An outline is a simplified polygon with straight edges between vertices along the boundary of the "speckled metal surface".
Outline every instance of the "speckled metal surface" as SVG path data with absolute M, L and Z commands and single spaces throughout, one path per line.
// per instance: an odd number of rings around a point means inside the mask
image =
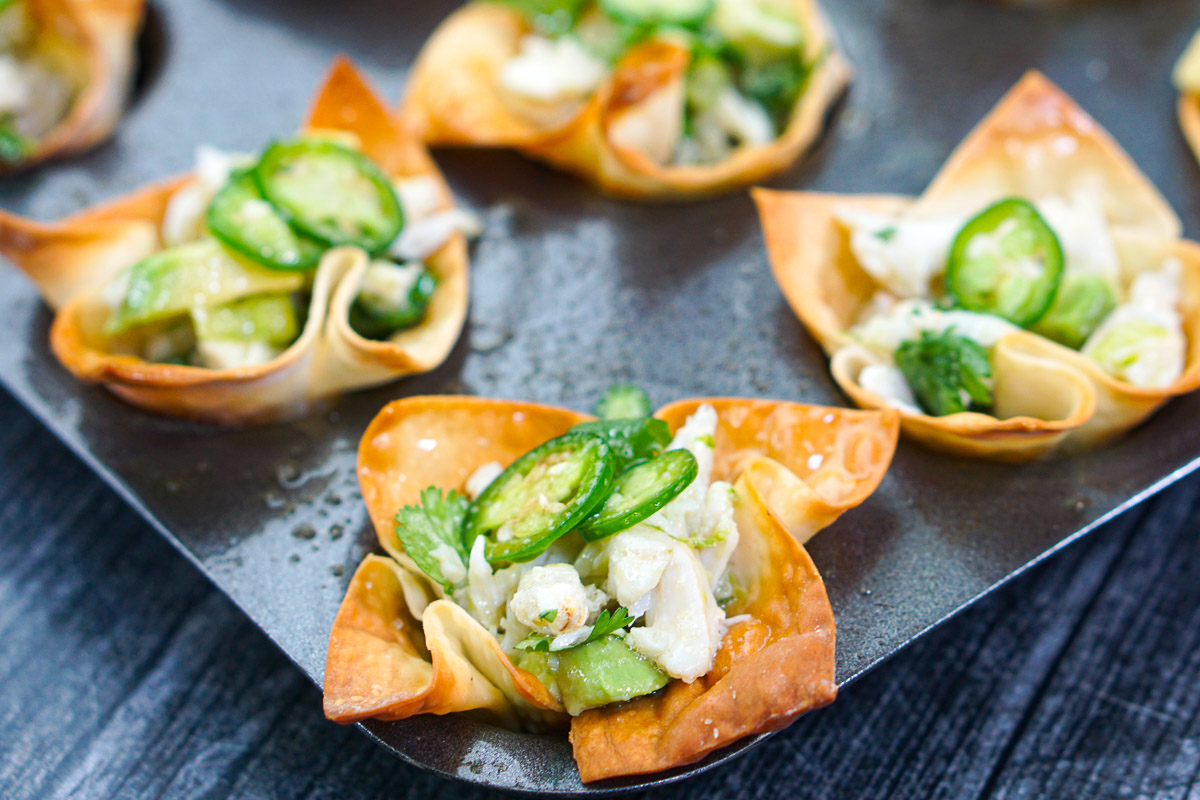
M 0 380 L 147 517 L 245 610 L 314 681 L 321 681 L 326 635 L 350 573 L 373 542 L 352 469 L 357 439 L 372 415 L 388 400 L 411 394 L 455 391 L 584 407 L 613 379 L 636 380 L 659 402 L 701 395 L 751 395 L 842 405 L 820 352 L 785 306 L 770 277 L 753 208 L 744 192 L 697 205 L 649 207 L 607 201 L 563 176 L 504 152 L 442 152 L 438 159 L 462 200 L 483 214 L 488 230 L 473 251 L 471 320 L 449 361 L 432 374 L 357 395 L 294 424 L 227 432 L 150 417 L 69 378 L 47 352 L 48 313 L 15 270 L 0 270 Z M 1200 17 L 1192 0 L 1159 0 L 1152 12 L 1133 2 L 1038 13 L 961 0 L 840 0 L 827 8 L 859 73 L 818 150 L 773 185 L 841 191 L 919 192 L 957 142 L 1027 67 L 1039 67 L 1078 98 L 1129 150 L 1182 215 L 1191 235 L 1200 234 L 1200 173 L 1175 127 L 1168 69 Z M 826 579 L 839 624 L 838 680 L 848 682 L 1014 573 L 1198 465 L 1200 396 L 1174 402 L 1130 438 L 1098 454 L 1017 468 L 960 461 L 902 444 L 892 471 L 871 501 L 816 538 L 809 549 Z M 50 219 L 188 167 L 197 143 L 249 150 L 294 127 L 334 53 L 351 53 L 389 97 L 399 97 L 406 65 L 452 2 L 277 0 L 157 0 L 144 50 L 149 61 L 141 94 L 114 141 L 84 157 L 0 185 L 0 207 Z M 422 717 L 401 723 L 366 725 L 367 732 L 399 755 L 447 776 L 524 791 L 604 793 L 652 785 L 710 767 L 754 744 L 752 740 L 667 775 L 582 787 L 564 738 L 512 734 L 458 717 Z

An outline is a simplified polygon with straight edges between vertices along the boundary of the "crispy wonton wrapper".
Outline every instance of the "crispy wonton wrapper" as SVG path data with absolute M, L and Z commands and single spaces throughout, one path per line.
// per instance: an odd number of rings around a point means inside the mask
M 845 333 L 879 287 L 858 264 L 849 246 L 849 231 L 836 219 L 836 209 L 857 209 L 879 213 L 934 217 L 978 210 L 1003 197 L 1085 192 L 1102 204 L 1120 257 L 1123 282 L 1142 270 L 1156 269 L 1168 255 L 1176 257 L 1183 266 L 1182 318 L 1188 343 L 1184 374 L 1164 389 L 1140 388 L 1114 378 L 1080 353 L 1029 332 L 1012 333 L 999 342 L 994 352 L 995 416 L 972 412 L 939 417 L 904 412 L 901 419 L 905 433 L 926 445 L 961 455 L 1007 461 L 1026 461 L 1065 447 L 1075 449 L 1099 446 L 1138 424 L 1170 398 L 1200 387 L 1200 245 L 1181 239 L 1182 225 L 1170 207 L 1126 154 L 1096 122 L 1042 75 L 1031 71 L 957 149 L 920 198 L 755 191 L 774 275 L 791 307 L 830 356 L 833 376 L 843 390 L 862 408 L 885 408 L 887 401 L 857 383 L 862 368 L 879 360 Z
M 633 48 L 587 101 L 563 118 L 542 119 L 516 107 L 502 95 L 498 79 L 503 65 L 519 52 L 520 38 L 531 31 L 521 15 L 500 3 L 475 0 L 445 19 L 425 46 L 411 71 L 402 114 L 413 129 L 430 145 L 510 147 L 582 177 L 611 195 L 641 200 L 667 200 L 709 196 L 764 179 L 789 167 L 819 136 L 829 108 L 845 88 L 852 72 L 838 51 L 834 36 L 815 0 L 793 0 L 804 35 L 805 62 L 816 63 L 785 131 L 771 144 L 739 148 L 727 161 L 708 166 L 665 166 L 631 141 L 642 142 L 671 125 L 660 118 L 678 97 L 689 58 L 680 48 L 652 42 Z
M 26 157 L 13 164 L 0 163 L 0 172 L 23 168 L 53 158 L 87 150 L 109 136 L 119 121 L 132 84 L 135 61 L 135 42 L 142 22 L 145 0 L 24 0 L 37 28 L 37 50 L 75 86 L 75 96 L 65 117 L 38 140 Z
M 1174 82 L 1180 94 L 1177 106 L 1178 119 L 1186 139 L 1196 157 L 1200 159 L 1200 30 L 1193 37 L 1174 69 Z
M 220 370 L 148 362 L 131 355 L 113 352 L 101 331 L 110 310 L 101 290 L 115 274 L 161 248 L 160 227 L 170 195 L 193 179 L 185 177 L 162 182 L 54 224 L 42 224 L 0 212 L 0 251 L 34 279 L 49 304 L 58 310 L 51 331 L 51 345 L 58 359 L 80 380 L 101 383 L 131 403 L 159 413 L 226 423 L 242 423 L 301 414 L 312 401 L 346 391 L 381 384 L 401 376 L 431 370 L 445 359 L 461 331 L 467 307 L 467 245 L 457 234 L 426 262 L 439 281 L 424 321 L 386 341 L 367 340 L 349 326 L 349 309 L 369 263 L 366 254 L 357 248 L 330 249 L 316 269 L 306 323 L 298 339 L 276 359 L 262 365 Z M 345 132 L 357 138 L 364 150 L 392 178 L 428 176 L 438 182 L 442 209 L 453 204 L 449 189 L 421 144 L 405 132 L 348 60 L 338 59 L 317 96 L 306 129 Z
M 714 399 L 681 401 L 658 413 L 675 430 L 702 402 L 712 403 L 719 415 L 713 478 L 737 482 L 735 510 L 741 536 L 731 567 L 748 593 L 728 614 L 751 617 L 732 626 L 717 655 L 713 672 L 689 685 L 677 680 L 656 694 L 586 713 L 571 720 L 571 741 L 584 782 L 661 770 L 689 763 L 742 737 L 783 727 L 797 715 L 834 699 L 834 621 L 820 576 L 796 535 L 806 538 L 873 492 L 891 461 L 900 427 L 896 412 L 865 412 L 759 400 Z M 394 720 L 425 712 L 479 711 L 510 727 L 564 723 L 562 708 L 535 677 L 513 666 L 491 634 L 427 580 L 398 546 L 393 519 L 398 507 L 419 502 L 419 491 L 428 486 L 461 489 L 474 469 L 493 460 L 505 464 L 589 417 L 571 411 L 532 404 L 461 397 L 417 397 L 393 402 L 378 415 L 365 433 L 359 449 L 359 480 L 380 541 L 392 558 L 369 555 L 354 576 L 331 631 L 325 674 L 325 714 L 342 723 L 374 718 Z

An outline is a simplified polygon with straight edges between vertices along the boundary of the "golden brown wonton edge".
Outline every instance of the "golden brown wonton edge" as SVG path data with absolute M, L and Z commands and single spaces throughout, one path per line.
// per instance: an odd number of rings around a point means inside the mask
M 741 541 L 735 560 L 749 590 L 746 600 L 730 614 L 750 613 L 756 618 L 733 626 L 711 674 L 689 686 L 677 681 L 656 695 L 584 714 L 572 721 L 572 738 L 583 781 L 661 770 L 688 763 L 740 738 L 783 726 L 798 714 L 831 701 L 836 691 L 833 672 L 834 623 L 820 578 L 796 535 L 806 537 L 870 495 L 889 466 L 899 431 L 898 415 L 766 401 L 717 398 L 676 402 L 658 412 L 674 430 L 703 402 L 712 403 L 721 418 L 715 441 L 714 479 L 736 480 Z M 456 618 L 458 641 L 446 635 L 449 601 L 438 601 L 418 586 L 402 586 L 406 558 L 395 542 L 393 515 L 400 506 L 416 502 L 423 487 L 460 488 L 477 466 L 494 460 L 505 463 L 589 417 L 563 409 L 524 403 L 461 397 L 419 397 L 396 401 L 383 409 L 364 434 L 359 453 L 359 475 L 365 501 L 383 547 L 395 560 L 371 555 L 355 577 L 332 629 L 326 669 L 325 714 L 338 722 L 482 709 L 509 726 L 524 717 L 549 725 L 560 710 L 535 679 L 512 666 L 483 627 Z M 363 570 L 382 575 L 380 562 L 390 562 L 388 580 L 372 580 L 374 591 L 367 591 Z M 410 610 L 414 602 L 431 601 L 420 624 Z M 768 691 L 758 674 L 768 668 L 775 676 Z M 483 674 L 495 677 L 494 692 L 482 691 Z M 463 638 L 472 642 L 476 659 L 463 657 Z

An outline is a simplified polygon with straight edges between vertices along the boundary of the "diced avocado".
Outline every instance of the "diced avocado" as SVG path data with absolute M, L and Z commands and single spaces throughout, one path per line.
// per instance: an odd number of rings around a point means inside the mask
M 590 643 L 558 653 L 557 683 L 562 695 L 562 701 L 571 715 L 576 715 L 587 709 L 627 700 L 654 692 L 666 685 L 669 679 L 654 663 L 632 649 L 618 636 L 610 635 Z
M 245 341 L 260 341 L 282 349 L 294 341 L 299 331 L 298 319 L 295 306 L 289 294 L 265 294 L 236 300 L 219 306 L 193 310 L 197 338 L 201 340 Z
M 160 251 L 135 264 L 130 270 L 124 297 L 107 322 L 104 333 L 109 336 L 118 335 L 141 325 L 182 315 L 194 308 L 219 305 L 244 297 L 269 293 L 286 293 L 302 288 L 306 277 L 299 273 L 267 270 L 235 256 L 212 239 L 203 239 Z
M 540 651 L 514 650 L 512 657 L 513 663 L 519 668 L 532 674 L 557 698 L 561 700 L 561 694 L 558 687 L 556 676 L 559 663 L 558 654 Z
M 1131 315 L 1112 324 L 1107 325 L 1088 341 L 1082 352 L 1112 376 L 1127 380 L 1127 370 L 1142 358 L 1149 342 L 1168 339 L 1170 331 L 1163 325 L 1152 320 Z
M 785 52 L 798 50 L 803 42 L 803 32 L 797 21 L 780 6 L 768 0 L 720 0 L 709 22 L 719 34 L 749 62 L 758 62 L 774 58 Z
M 1100 324 L 1117 307 L 1117 297 L 1109 282 L 1101 276 L 1084 274 L 1066 277 L 1048 313 L 1032 327 L 1033 331 L 1073 349 L 1080 349 Z

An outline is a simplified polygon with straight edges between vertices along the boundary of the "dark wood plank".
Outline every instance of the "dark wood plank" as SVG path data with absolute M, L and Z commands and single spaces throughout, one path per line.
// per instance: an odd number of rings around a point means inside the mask
M 354 731 L 329 724 L 320 716 L 319 693 L 228 601 L 6 396 L 0 396 L 0 464 L 0 527 L 5 557 L 0 563 L 0 796 L 14 800 L 137 798 L 480 798 L 489 794 L 429 776 L 393 760 Z M 1054 557 L 934 632 L 846 691 L 834 706 L 812 715 L 727 768 L 657 794 L 666 798 L 775 797 L 784 793 L 816 798 L 1196 797 L 1200 759 L 1200 479 L 1193 478 Z

